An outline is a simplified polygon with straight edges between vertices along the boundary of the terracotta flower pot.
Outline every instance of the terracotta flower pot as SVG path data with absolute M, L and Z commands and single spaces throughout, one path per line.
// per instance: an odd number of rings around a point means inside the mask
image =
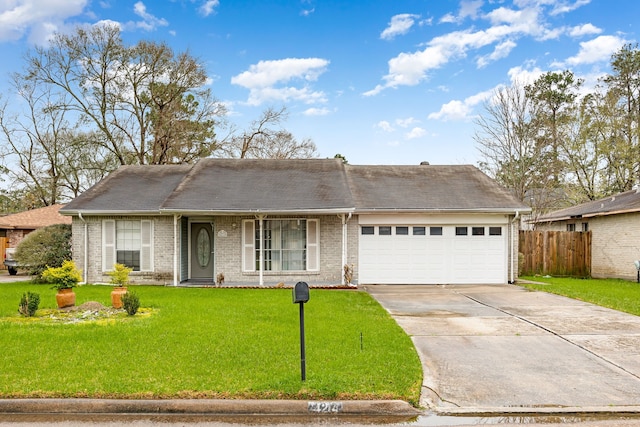
M 121 299 L 124 294 L 128 292 L 126 287 L 115 287 L 111 293 L 111 296 L 112 306 L 117 309 L 122 308 L 123 304 Z
M 61 289 L 57 291 L 56 297 L 56 301 L 59 308 L 70 307 L 75 305 L 76 295 L 72 288 L 64 288 L 66 289 Z

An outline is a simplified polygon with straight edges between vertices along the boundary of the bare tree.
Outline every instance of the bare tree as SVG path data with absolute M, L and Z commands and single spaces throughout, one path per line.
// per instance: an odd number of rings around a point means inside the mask
M 269 106 L 258 119 L 253 121 L 247 130 L 238 135 L 231 136 L 227 142 L 221 145 L 221 152 L 227 157 L 243 159 L 248 158 L 264 159 L 269 158 L 279 159 L 310 158 L 317 157 L 317 148 L 314 142 L 308 138 L 298 142 L 291 133 L 278 126 L 289 117 L 285 106 L 278 109 Z
M 481 158 L 480 167 L 504 186 L 512 191 L 519 200 L 527 202 L 527 194 L 529 190 L 538 186 L 538 159 L 539 153 L 534 138 L 534 133 L 530 125 L 530 105 L 521 85 L 515 84 L 510 87 L 504 87 L 496 90 L 493 97 L 484 103 L 484 113 L 474 122 L 478 128 L 474 136 Z
M 7 100 L 0 105 L 0 128 L 6 142 L 0 152 L 14 195 L 22 193 L 26 204 L 30 207 L 47 206 L 78 195 L 82 191 L 102 178 L 106 173 L 114 168 L 113 157 L 109 162 L 109 153 L 102 149 L 93 135 L 81 132 L 71 126 L 67 118 L 68 112 L 58 106 L 65 103 L 60 97 L 52 93 L 47 86 L 41 87 L 23 80 L 18 76 L 14 76 L 13 85 L 16 99 L 21 101 L 17 103 L 25 108 L 20 112 L 11 112 Z
M 203 64 L 187 53 L 175 54 L 169 46 L 163 43 L 142 41 L 133 46 L 124 46 L 118 26 L 106 24 L 85 29 L 79 26 L 73 34 L 56 34 L 47 47 L 37 47 L 27 55 L 26 71 L 20 77 L 34 86 L 48 86 L 53 93 L 64 94 L 65 103 L 56 106 L 71 113 L 84 127 L 88 126 L 104 135 L 100 139 L 120 164 L 158 164 L 192 160 L 215 149 L 213 128 L 219 116 L 224 114 L 224 107 L 211 96 L 210 90 L 206 88 L 207 74 Z

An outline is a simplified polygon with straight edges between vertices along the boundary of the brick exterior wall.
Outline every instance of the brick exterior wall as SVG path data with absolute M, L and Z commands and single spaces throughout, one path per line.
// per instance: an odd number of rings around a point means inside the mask
M 88 283 L 106 283 L 110 282 L 110 277 L 102 271 L 102 224 L 104 219 L 125 220 L 140 220 L 142 217 L 114 216 L 107 217 L 84 217 L 82 221 L 77 217 L 73 217 L 72 226 L 73 241 L 72 246 L 73 260 L 82 272 Z M 173 217 L 163 216 L 143 219 L 153 219 L 153 258 L 154 272 L 131 272 L 130 277 L 132 284 L 171 284 L 173 280 Z M 86 254 L 87 262 L 85 267 L 85 228 L 88 232 L 88 250 Z
M 320 234 L 320 268 L 318 272 L 263 272 L 264 285 L 271 286 L 281 282 L 287 285 L 292 285 L 299 281 L 305 281 L 311 285 L 341 285 L 343 276 L 342 253 L 343 226 L 341 216 L 335 215 L 299 217 L 319 220 Z M 220 216 L 207 218 L 202 221 L 213 223 L 214 247 L 214 278 L 220 273 L 224 274 L 226 284 L 259 285 L 259 272 L 242 272 L 242 224 L 245 219 L 256 219 L 252 216 Z M 74 216 L 72 225 L 73 235 L 72 249 L 74 262 L 82 271 L 88 283 L 107 283 L 110 279 L 102 270 L 102 223 L 104 219 L 125 220 L 125 219 L 138 220 L 142 217 L 115 216 L 105 217 L 86 217 L 82 220 Z M 144 218 L 153 220 L 153 272 L 132 272 L 130 276 L 132 283 L 169 285 L 173 284 L 174 252 L 174 216 L 157 216 Z M 359 233 L 358 216 L 354 215 L 347 222 L 347 254 L 346 263 L 353 268 L 353 285 L 358 283 L 358 248 Z M 518 238 L 518 222 L 511 225 L 512 253 L 517 262 L 509 263 L 509 281 L 511 278 L 511 265 L 517 268 Z M 88 232 L 87 264 L 85 267 L 85 228 Z M 178 259 L 178 282 L 187 278 L 181 277 L 179 269 L 182 262 Z M 181 240 L 179 225 L 177 248 L 182 248 Z M 268 219 L 278 219 L 284 217 L 268 217 Z M 199 217 L 191 219 L 199 221 Z
M 587 226 L 592 235 L 592 269 L 591 276 L 595 278 L 617 278 L 636 281 L 637 273 L 633 261 L 640 259 L 640 213 L 629 213 L 558 222 L 539 226 L 540 230 L 567 231 L 567 224 L 575 224 L 575 231 L 583 231 L 584 224 L 588 224 Z
M 7 247 L 13 248 L 17 248 L 20 242 L 25 238 L 27 234 L 28 234 L 35 230 L 27 229 L 10 229 L 6 231 Z
M 78 216 L 73 218 L 72 227 L 73 237 L 72 248 L 74 261 L 85 277 L 88 283 L 109 283 L 110 277 L 102 271 L 102 224 L 104 219 L 127 220 L 153 219 L 153 272 L 132 272 L 130 276 L 132 284 L 173 284 L 174 242 L 174 216 L 138 217 L 120 216 L 98 217 L 85 217 L 81 220 Z M 263 272 L 264 285 L 273 285 L 282 282 L 289 286 L 299 281 L 307 281 L 310 285 L 317 284 L 340 285 L 342 278 L 342 219 L 336 215 L 307 217 L 319 220 L 320 234 L 320 268 L 318 272 L 305 272 L 279 273 Z M 212 223 L 214 239 L 214 277 L 223 272 L 226 284 L 259 284 L 259 272 L 242 272 L 242 220 L 256 218 L 251 216 L 219 216 L 202 220 Z M 357 271 L 357 222 L 352 218 L 348 223 L 348 261 Z M 88 236 L 88 250 L 85 255 L 85 229 Z M 178 230 L 178 248 L 180 248 L 180 234 Z M 187 279 L 178 275 L 178 281 Z M 277 219 L 283 217 L 268 217 L 268 219 Z M 195 222 L 201 219 L 193 218 Z

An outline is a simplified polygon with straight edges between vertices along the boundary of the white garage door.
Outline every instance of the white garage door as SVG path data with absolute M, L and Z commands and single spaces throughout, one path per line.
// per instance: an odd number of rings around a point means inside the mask
M 506 225 L 448 225 L 438 226 L 392 225 L 364 225 L 360 227 L 359 246 L 359 284 L 492 284 L 505 283 L 507 279 Z

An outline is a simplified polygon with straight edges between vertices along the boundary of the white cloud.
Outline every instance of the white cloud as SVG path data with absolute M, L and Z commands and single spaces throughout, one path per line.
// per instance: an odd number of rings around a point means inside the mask
M 300 13 L 301 16 L 305 16 L 305 17 L 309 16 L 315 12 L 315 8 L 310 8 L 312 9 L 303 9 Z
M 287 59 L 268 61 L 261 61 L 257 64 L 251 65 L 249 70 L 232 77 L 231 83 L 249 89 L 250 93 L 248 101 L 249 105 L 259 105 L 265 102 L 275 100 L 279 101 L 298 100 L 306 103 L 321 102 L 326 102 L 326 98 L 323 92 L 313 91 L 307 87 L 299 88 L 289 86 L 279 87 L 275 86 L 287 84 L 294 80 L 302 80 L 304 84 L 317 80 L 320 75 L 326 71 L 329 61 L 321 58 L 287 58 Z
M 0 0 L 0 41 L 19 40 L 28 35 L 31 41 L 40 43 L 46 41 L 52 33 L 64 27 L 66 19 L 80 15 L 88 4 L 88 0 Z
M 158 18 L 148 12 L 146 7 L 142 1 L 138 1 L 138 2 L 134 4 L 134 13 L 140 17 L 143 21 L 130 22 L 124 25 L 127 29 L 133 27 L 142 29 L 146 31 L 152 31 L 161 26 L 167 26 L 168 22 L 163 18 Z
M 495 46 L 494 50 L 491 54 L 480 57 L 477 61 L 478 68 L 482 68 L 486 66 L 491 62 L 507 57 L 512 50 L 518 45 L 511 40 L 507 40 Z
M 385 120 L 378 122 L 375 126 L 386 132 L 391 132 L 395 131 L 395 130 L 391 124 L 387 121 L 383 121 Z
M 438 112 L 429 114 L 428 118 L 430 119 L 447 121 L 450 120 L 464 120 L 469 119 L 474 107 L 492 96 L 494 92 L 493 90 L 487 90 L 471 96 L 462 101 L 458 100 L 453 100 L 446 104 L 444 104 Z
M 198 8 L 198 12 L 205 17 L 215 13 L 215 8 L 219 6 L 219 0 L 207 0 L 203 2 L 203 4 Z
M 555 1 L 548 3 L 554 6 L 550 13 L 552 16 L 570 12 L 590 3 L 592 0 L 574 0 L 576 1 L 568 0 L 561 1 Z
M 414 127 L 411 131 L 405 134 L 405 138 L 408 140 L 419 138 L 423 136 L 427 133 L 425 129 L 418 127 Z
M 477 50 L 496 43 L 493 53 L 480 59 L 477 66 L 483 66 L 491 60 L 495 60 L 507 56 L 515 45 L 517 39 L 526 36 L 541 38 L 548 34 L 541 20 L 541 10 L 535 6 L 518 10 L 499 7 L 483 16 L 492 25 L 486 29 L 478 30 L 472 28 L 448 33 L 434 38 L 426 44 L 424 49 L 411 53 L 403 52 L 388 61 L 388 74 L 383 77 L 384 83 L 378 84 L 375 88 L 364 93 L 365 96 L 373 96 L 388 88 L 396 88 L 400 86 L 411 86 L 416 85 L 427 79 L 429 72 L 442 67 L 452 61 L 464 57 L 472 50 Z M 473 16 L 479 8 L 478 4 L 472 2 L 466 14 Z
M 627 41 L 617 36 L 603 35 L 592 40 L 580 43 L 580 51 L 574 56 L 569 58 L 563 63 L 553 64 L 560 67 L 566 64 L 566 65 L 575 66 L 585 64 L 590 64 L 603 61 L 609 61 L 612 54 L 621 48 Z
M 410 118 L 402 119 L 396 119 L 395 122 L 397 125 L 403 128 L 406 128 L 413 124 L 418 123 L 420 121 L 412 117 L 408 117 Z
M 482 0 L 473 0 L 469 1 L 463 1 L 461 2 L 459 11 L 457 16 L 451 13 L 446 14 L 442 17 L 439 22 L 442 23 L 460 23 L 467 18 L 476 19 L 482 6 L 483 2 Z
M 535 68 L 531 70 L 527 70 L 519 66 L 510 69 L 507 73 L 510 79 L 511 83 L 518 83 L 524 85 L 532 84 L 536 80 L 544 73 L 540 68 Z
M 326 108 L 310 108 L 306 110 L 302 113 L 306 116 L 323 116 L 327 115 L 331 113 L 331 110 L 330 110 Z
M 569 31 L 569 35 L 572 37 L 578 37 L 586 35 L 599 34 L 603 31 L 602 30 L 589 23 L 578 26 L 572 27 Z
M 400 35 L 406 34 L 414 24 L 416 19 L 420 17 L 419 15 L 409 14 L 399 14 L 392 17 L 390 22 L 387 28 L 381 33 L 380 38 L 384 40 L 391 40 L 397 36 Z

